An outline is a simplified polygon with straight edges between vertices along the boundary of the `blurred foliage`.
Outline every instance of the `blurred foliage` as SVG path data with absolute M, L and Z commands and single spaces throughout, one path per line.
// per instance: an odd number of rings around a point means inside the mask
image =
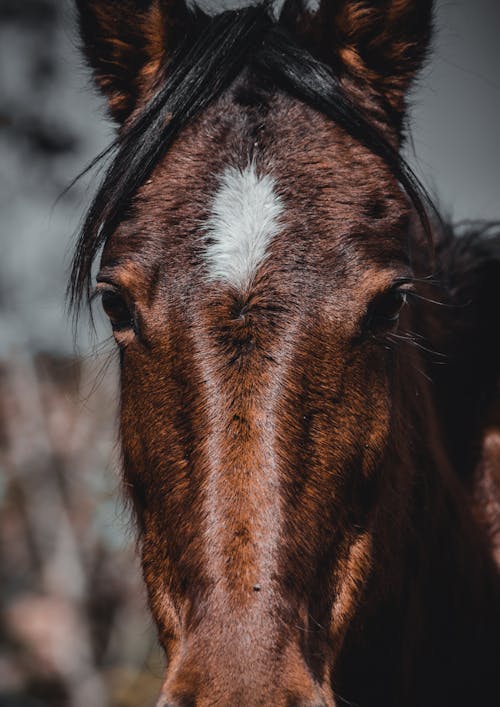
M 106 357 L 79 358 L 72 355 L 72 332 L 65 333 L 64 295 L 66 271 L 64 255 L 68 253 L 71 237 L 88 197 L 85 180 L 54 205 L 61 192 L 103 145 L 103 123 L 99 121 L 100 103 L 91 95 L 74 34 L 73 0 L 0 0 L 0 195 L 2 254 L 0 265 L 0 707 L 132 707 L 154 705 L 161 684 L 162 660 L 147 608 L 128 510 L 122 502 L 116 450 L 116 385 Z
M 161 662 L 147 609 L 127 512 L 120 513 L 119 476 L 114 458 L 115 378 L 108 372 L 103 379 L 97 363 L 45 355 L 24 356 L 0 365 L 0 463 L 2 471 L 0 494 L 0 580 L 2 605 L 0 619 L 0 705 L 89 707 L 153 705 L 160 686 Z

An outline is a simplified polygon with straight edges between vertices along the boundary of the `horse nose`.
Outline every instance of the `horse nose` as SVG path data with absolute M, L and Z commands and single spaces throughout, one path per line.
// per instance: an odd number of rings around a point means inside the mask
M 156 707 L 183 707 L 180 705 L 182 704 L 177 701 L 171 700 L 173 699 L 162 695 L 158 700 L 156 704 Z
M 156 703 L 156 707 L 193 707 L 196 705 L 196 701 L 185 697 L 179 698 L 174 697 L 166 695 L 162 695 Z
M 299 695 L 295 695 L 287 691 L 285 695 L 281 699 L 275 695 L 267 701 L 263 701 L 262 697 L 255 702 L 250 696 L 246 701 L 238 700 L 238 707 L 245 707 L 256 704 L 277 707 L 278 703 L 282 707 L 335 707 L 335 703 L 326 701 L 316 696 L 305 698 L 303 694 Z M 203 699 L 199 700 L 194 696 L 165 694 L 160 697 L 157 703 L 156 707 L 204 707 L 208 705 L 223 707 L 237 707 L 232 700 L 228 702 L 223 700 Z
M 318 680 L 318 675 L 312 672 L 306 658 L 294 637 L 280 642 L 270 639 L 265 630 L 260 627 L 264 635 L 251 635 L 250 630 L 235 632 L 225 641 L 221 640 L 222 631 L 214 631 L 212 625 L 206 626 L 202 624 L 197 627 L 197 633 L 186 633 L 182 649 L 167 666 L 161 700 L 156 707 L 335 707 L 335 702 L 329 681 Z
M 323 700 L 319 701 L 316 699 L 305 699 L 301 696 L 296 697 L 292 695 L 288 694 L 282 703 L 284 707 L 332 707 Z M 196 707 L 200 704 L 195 698 L 187 697 L 178 698 L 174 697 L 162 696 L 157 703 L 156 707 Z M 205 702 L 214 706 L 219 705 L 223 706 L 221 702 Z M 269 707 L 276 704 L 274 700 L 268 703 Z M 239 707 L 246 707 L 241 702 Z M 229 707 L 225 702 L 223 707 Z M 236 707 L 232 703 L 230 707 Z

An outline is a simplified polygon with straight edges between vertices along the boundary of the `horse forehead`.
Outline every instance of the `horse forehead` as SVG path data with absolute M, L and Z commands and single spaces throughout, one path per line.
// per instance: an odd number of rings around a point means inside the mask
M 168 191 L 168 198 L 153 178 L 148 186 L 152 196 L 140 201 L 135 217 L 108 243 L 105 260 L 134 263 L 133 279 L 148 285 L 160 278 L 174 291 L 184 287 L 201 292 L 206 286 L 219 285 L 234 292 L 249 292 L 264 273 L 269 286 L 278 283 L 283 291 L 304 286 L 309 291 L 325 275 L 330 282 L 339 273 L 338 286 L 348 286 L 372 260 L 370 253 L 374 248 L 381 257 L 385 250 L 404 255 L 403 239 L 387 235 L 385 227 L 401 206 L 385 194 L 361 186 L 356 195 L 351 185 L 326 184 L 324 177 L 297 171 L 291 174 L 281 169 L 279 164 L 256 158 L 221 164 L 208 180 L 186 179 L 180 188 Z M 367 211 L 392 212 L 377 224 Z
M 287 279 L 296 281 L 302 269 L 304 279 L 310 268 L 339 265 L 353 245 L 362 258 L 363 241 L 373 241 L 381 249 L 384 224 L 375 224 L 369 211 L 396 215 L 402 206 L 402 195 L 387 170 L 367 149 L 357 143 L 339 127 L 300 103 L 283 96 L 273 97 L 269 112 L 255 134 L 255 125 L 245 109 L 230 95 L 208 110 L 200 121 L 187 127 L 181 138 L 160 163 L 150 179 L 139 190 L 132 214 L 106 246 L 106 259 L 133 259 L 147 268 L 158 260 L 158 271 L 164 273 L 174 289 L 176 276 L 181 274 L 183 282 L 197 280 L 201 274 L 203 282 L 222 281 L 237 290 L 245 290 L 262 269 L 280 269 L 283 274 L 289 265 Z M 362 234 L 355 244 L 352 235 Z

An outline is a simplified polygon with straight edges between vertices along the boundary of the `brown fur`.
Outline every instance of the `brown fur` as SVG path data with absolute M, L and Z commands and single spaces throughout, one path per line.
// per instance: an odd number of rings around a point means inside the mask
M 252 90 L 246 76 L 187 128 L 136 196 L 132 208 L 104 249 L 100 278 L 122 293 L 136 313 L 140 333 L 117 332 L 121 353 L 121 428 L 125 477 L 138 517 L 144 573 L 152 610 L 167 657 L 164 698 L 167 705 L 353 705 L 371 707 L 491 704 L 496 695 L 498 608 L 498 573 L 492 558 L 498 519 L 498 418 L 491 410 L 498 371 L 499 335 L 489 329 L 500 300 L 495 278 L 500 258 L 474 256 L 475 240 L 464 253 L 450 235 L 436 231 L 437 255 L 450 292 L 446 308 L 432 303 L 438 296 L 424 279 L 432 263 L 408 201 L 383 162 L 320 114 L 279 92 L 270 91 L 257 109 L 241 103 L 242 90 Z M 251 288 L 242 294 L 206 279 L 200 235 L 220 173 L 230 164 L 245 167 L 251 154 L 260 172 L 274 175 L 285 210 L 284 226 Z M 396 108 L 418 60 L 411 50 L 421 36 L 408 36 L 407 19 L 417 11 L 417 2 L 370 3 L 331 3 L 336 30 L 346 40 L 342 55 L 355 80 L 362 41 L 367 55 L 392 64 L 393 78 L 375 62 L 367 76 Z M 368 309 L 396 279 L 412 276 L 417 297 L 402 312 L 399 330 L 367 336 L 363 327 Z M 377 99 L 358 82 L 353 89 L 368 113 L 377 110 Z M 490 351 L 479 375 L 479 348 Z M 383 33 L 366 39 L 381 22 Z M 416 347 L 405 332 L 419 333 Z M 462 302 L 473 300 L 475 316 Z M 396 124 L 386 128 L 394 140 Z

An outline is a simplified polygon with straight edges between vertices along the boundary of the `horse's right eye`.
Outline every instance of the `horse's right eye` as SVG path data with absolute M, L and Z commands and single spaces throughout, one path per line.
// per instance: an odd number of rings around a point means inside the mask
M 371 333 L 381 333 L 389 331 L 397 326 L 401 312 L 407 300 L 408 290 L 402 288 L 398 286 L 394 286 L 377 297 L 370 305 L 367 316 L 365 320 L 365 330 Z
M 103 290 L 101 298 L 103 308 L 111 323 L 114 332 L 119 332 L 134 328 L 134 318 L 130 309 L 123 296 L 119 293 L 113 290 Z

